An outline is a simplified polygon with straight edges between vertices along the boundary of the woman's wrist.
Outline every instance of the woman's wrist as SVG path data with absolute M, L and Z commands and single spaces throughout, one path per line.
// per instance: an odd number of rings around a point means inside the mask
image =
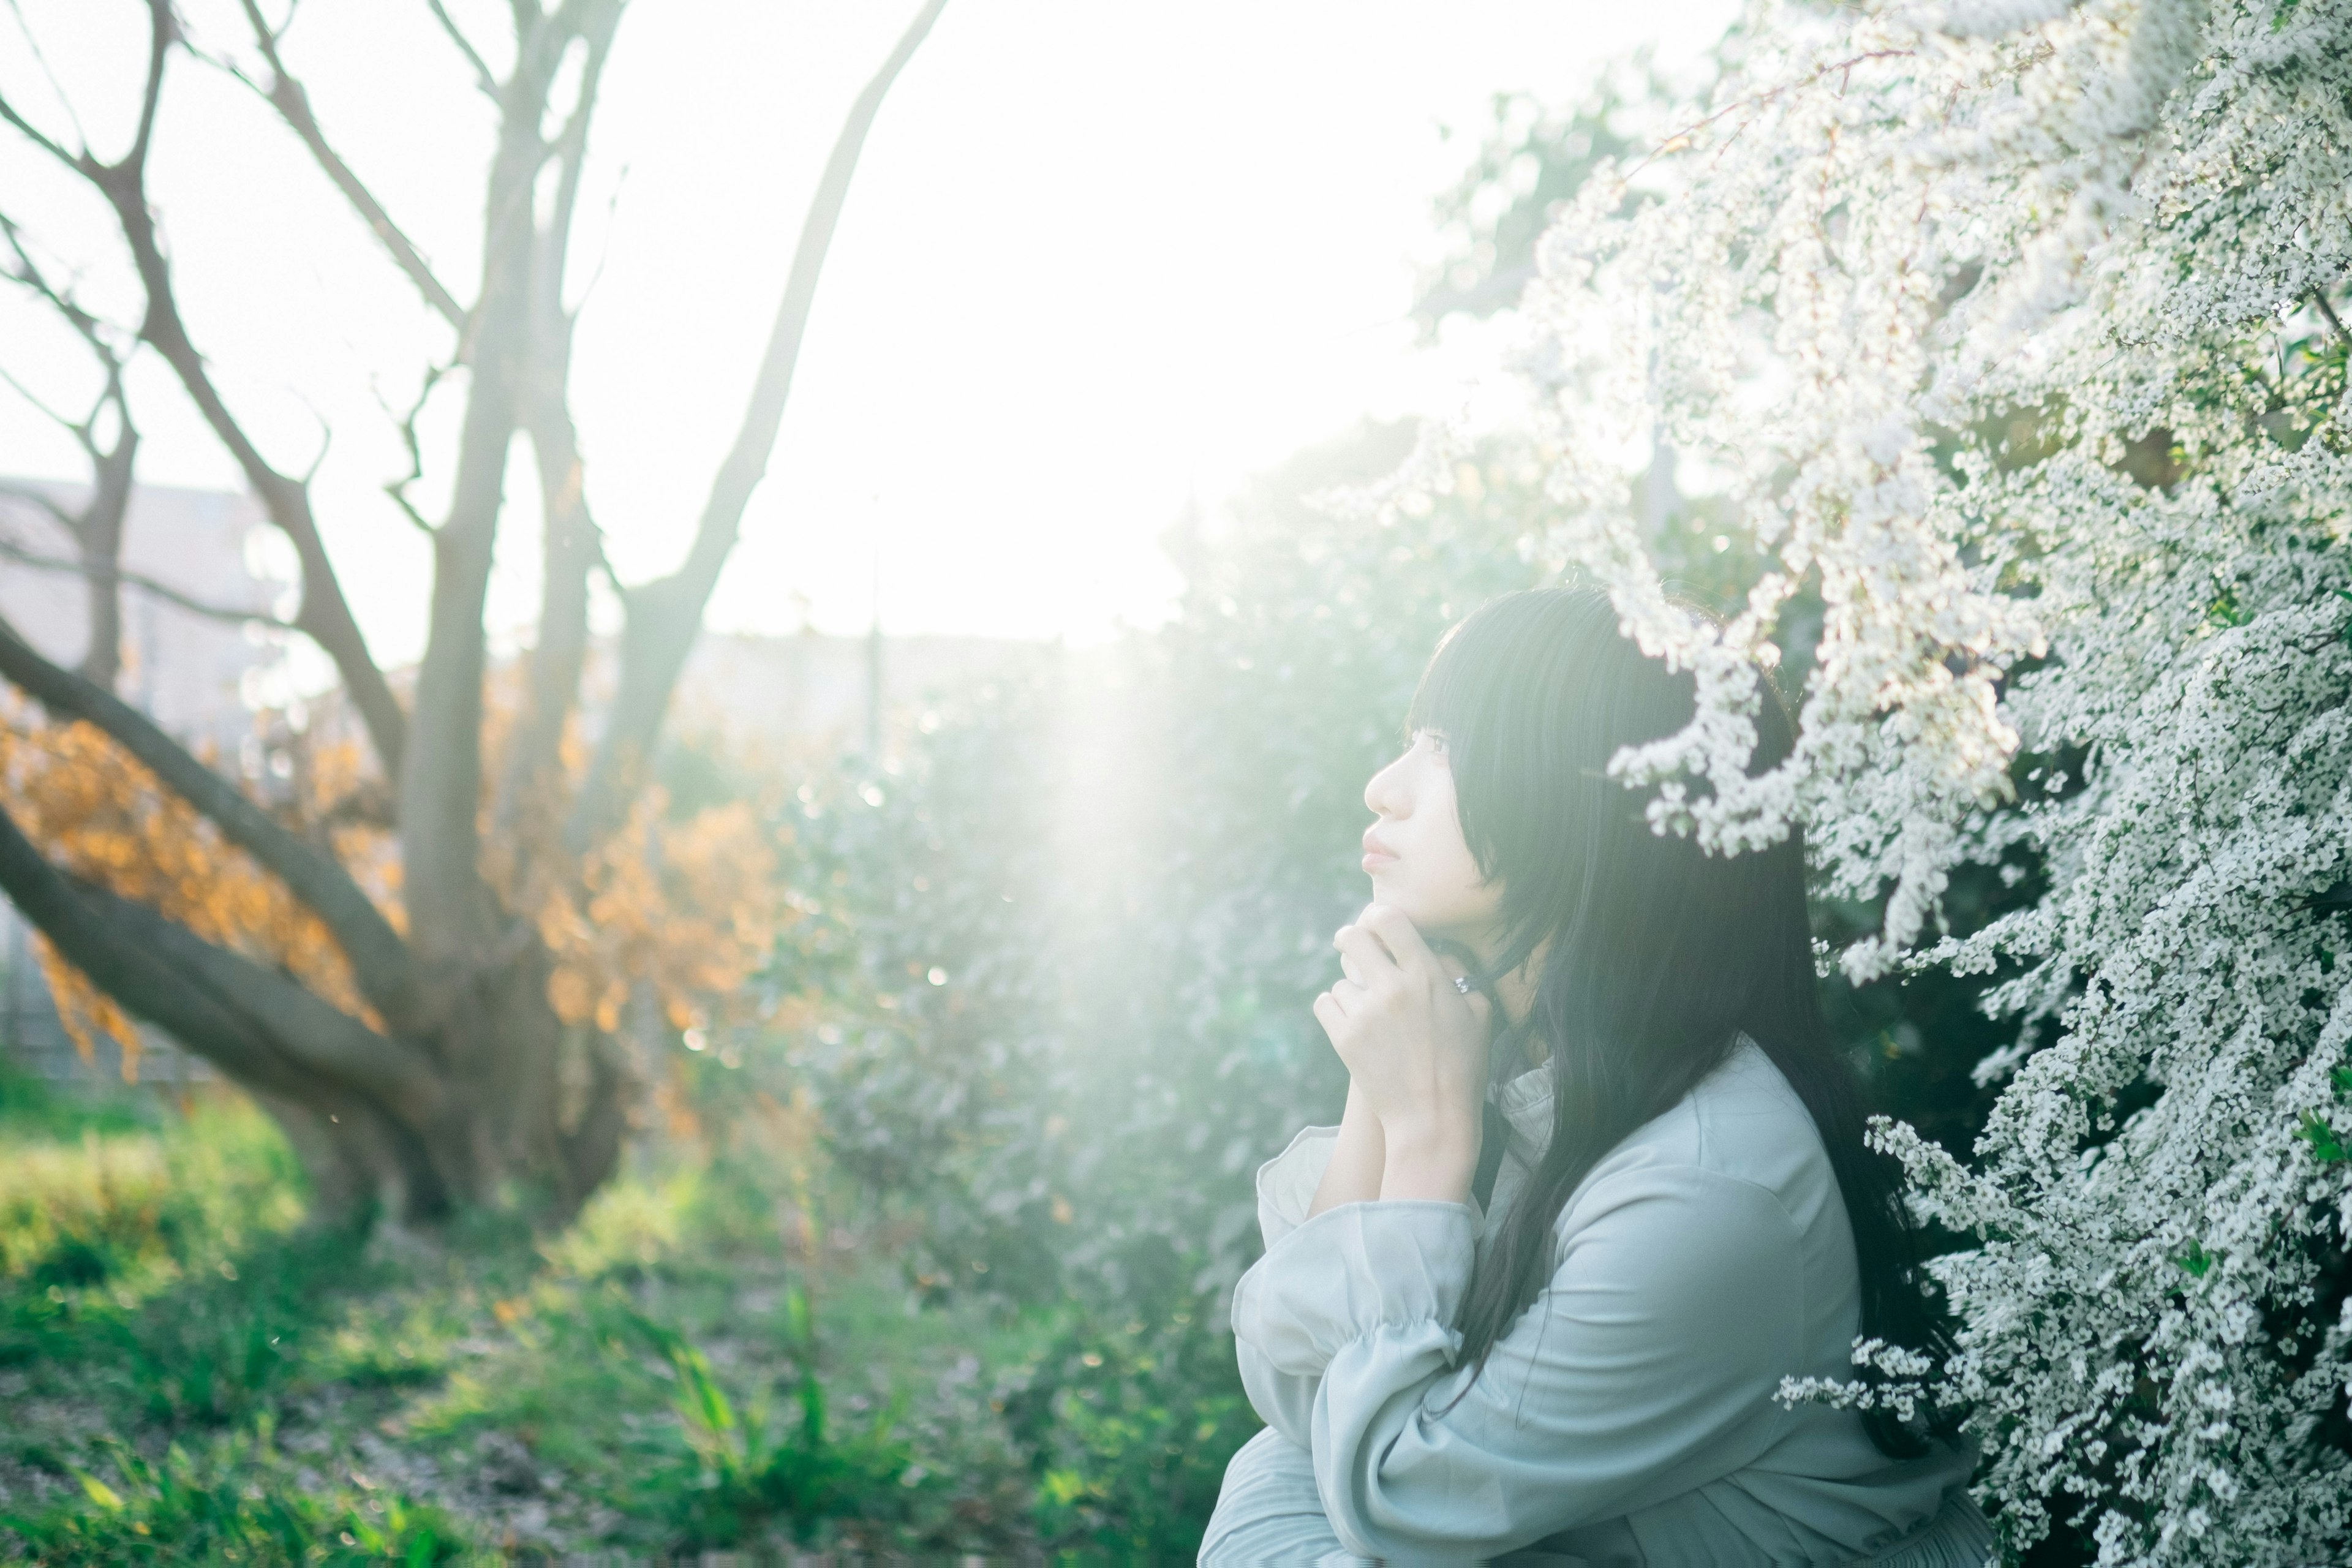
M 1463 1127 L 1427 1124 L 1384 1129 L 1385 1143 L 1380 1194 L 1382 1200 L 1423 1200 L 1461 1203 L 1469 1199 L 1480 1153 L 1480 1128 L 1475 1121 Z
M 1339 1205 L 1373 1200 L 1381 1195 L 1385 1161 L 1382 1125 L 1365 1102 L 1359 1089 L 1351 1082 L 1340 1125 L 1328 1163 L 1307 1210 L 1309 1218 Z

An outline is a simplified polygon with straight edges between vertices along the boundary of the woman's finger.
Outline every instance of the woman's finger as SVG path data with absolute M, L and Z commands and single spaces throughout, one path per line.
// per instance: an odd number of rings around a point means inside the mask
M 1325 1029 L 1336 1047 L 1338 1031 L 1344 1023 L 1345 1018 L 1336 999 L 1327 991 L 1314 998 L 1311 1011 L 1318 1021 Z
M 1360 985 L 1368 985 L 1380 976 L 1395 973 L 1397 966 L 1389 951 L 1375 935 L 1359 924 L 1341 927 L 1335 936 L 1334 944 L 1341 953 L 1343 968 L 1350 979 Z
M 1436 958 L 1408 917 L 1392 906 L 1375 903 L 1367 906 L 1355 921 L 1355 929 L 1370 933 L 1395 966 L 1403 972 L 1432 974 L 1443 972 Z
M 1333 985 L 1326 994 L 1331 997 L 1343 1016 L 1353 1016 L 1363 1005 L 1368 995 L 1364 986 L 1354 981 L 1344 978 Z

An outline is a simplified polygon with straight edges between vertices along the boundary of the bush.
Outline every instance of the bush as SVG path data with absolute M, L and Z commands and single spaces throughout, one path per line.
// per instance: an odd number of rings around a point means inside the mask
M 1263 480 L 1223 532 L 1182 531 L 1171 542 L 1189 580 L 1181 616 L 1164 628 L 948 705 L 902 771 L 812 777 L 779 823 L 803 915 L 767 977 L 775 1027 L 748 1076 L 813 1091 L 838 1165 L 919 1215 L 913 1281 L 931 1300 L 973 1291 L 1019 1303 L 1072 1300 L 1077 1318 L 1015 1409 L 1039 1470 L 1042 1537 L 1108 1551 L 1167 1552 L 1198 1539 L 1227 1458 L 1256 1425 L 1234 1374 L 1224 1295 L 1259 1247 L 1250 1175 L 1301 1123 L 1334 1117 L 1345 1080 L 1308 1010 L 1333 969 L 1328 937 L 1365 896 L 1355 854 L 1364 780 L 1393 750 L 1415 680 L 1442 630 L 1488 596 L 1559 575 L 1519 544 L 1544 512 L 1528 455 L 1503 443 L 1462 460 L 1441 492 L 1374 525 L 1316 510 L 1306 498 L 1334 484 L 1375 479 L 1406 458 L 1406 432 L 1371 426 Z M 1967 1076 L 1992 1026 L 1974 1008 L 1981 984 L 1939 976 L 1909 986 L 1826 982 L 1833 1018 L 1889 1106 L 1966 1146 L 1991 1097 Z M 1687 506 L 1663 534 L 1685 594 L 1735 607 L 1757 569 L 1745 532 L 1716 510 Z M 1819 916 L 1825 937 L 1876 925 L 1867 904 L 1825 904 Z M 1802 684 L 1811 633 L 1790 617 L 1789 682 Z M 1998 908 L 2008 886 L 1988 876 L 1978 896 Z
M 1158 1324 L 1075 1321 L 1044 1356 L 1010 1417 L 1016 1436 L 1029 1447 L 1038 1483 L 1034 1512 L 1040 1542 L 1050 1550 L 1137 1561 L 1180 1561 L 1196 1552 L 1204 1521 L 1214 1504 L 1228 1458 L 1259 1426 L 1240 1384 L 1229 1336 L 1181 1310 Z

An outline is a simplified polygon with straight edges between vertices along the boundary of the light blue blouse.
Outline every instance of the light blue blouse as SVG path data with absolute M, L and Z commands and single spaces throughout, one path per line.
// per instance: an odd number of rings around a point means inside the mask
M 1744 1038 L 1725 1063 L 1672 1110 L 1638 1130 L 1590 1173 L 1561 1211 L 1551 1279 L 1476 1371 L 1456 1363 L 1458 1309 L 1487 1228 L 1476 1205 L 1411 1201 L 1347 1204 L 1307 1218 L 1338 1130 L 1309 1127 L 1257 1176 L 1265 1254 L 1238 1282 L 1232 1314 L 1245 1390 L 1268 1427 L 1234 1458 L 1202 1550 L 1202 1562 L 1474 1561 L 1533 1549 L 1517 1562 L 1707 1564 L 1836 1563 L 1860 1560 L 1983 1563 L 1990 1539 L 1964 1490 L 1970 1458 L 1947 1446 L 1899 1463 L 1877 1451 L 1854 1412 L 1775 1398 L 1784 1376 L 1850 1379 L 1860 1296 L 1851 1227 L 1827 1157 L 1805 1107 L 1760 1048 Z M 1505 1085 L 1499 1102 L 1511 1133 L 1493 1205 L 1505 1214 L 1549 1133 L 1549 1075 L 1538 1070 Z

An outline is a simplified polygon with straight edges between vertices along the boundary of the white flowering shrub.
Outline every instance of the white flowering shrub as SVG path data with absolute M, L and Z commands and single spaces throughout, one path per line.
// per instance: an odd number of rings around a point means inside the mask
M 2342 288 L 2352 270 L 2352 5 L 2341 0 L 1955 0 L 1955 4 L 1759 7 L 1714 102 L 1643 165 L 1601 168 L 1541 243 L 1520 357 L 1549 472 L 1549 547 L 1606 584 L 1634 635 L 1699 673 L 1702 711 L 1687 731 L 1618 759 L 1628 783 L 1657 784 L 1654 819 L 1731 852 L 1804 823 L 1832 895 L 1882 900 L 1879 929 L 1837 956 L 1853 981 L 1927 963 L 1983 974 L 2018 1034 L 1983 1071 L 2011 1076 L 1970 1165 L 1893 1125 L 1877 1136 L 1909 1165 L 1922 1209 L 1974 1242 L 1937 1265 L 1962 1325 L 1958 1354 L 1926 1382 L 1969 1409 L 1986 1498 L 2012 1552 L 2063 1527 L 2111 1563 L 2344 1562 L 2352 1516 L 2352 973 L 2338 963 L 2352 893 L 2352 506 Z M 1741 613 L 1716 630 L 1670 606 L 1626 480 L 1656 430 L 1752 525 L 1766 567 Z M 1777 620 L 1801 593 L 1824 608 L 1792 758 L 1749 777 L 1755 665 L 1774 661 Z M 1940 897 L 1956 866 L 2035 851 L 2047 892 L 1975 931 L 1943 930 Z

